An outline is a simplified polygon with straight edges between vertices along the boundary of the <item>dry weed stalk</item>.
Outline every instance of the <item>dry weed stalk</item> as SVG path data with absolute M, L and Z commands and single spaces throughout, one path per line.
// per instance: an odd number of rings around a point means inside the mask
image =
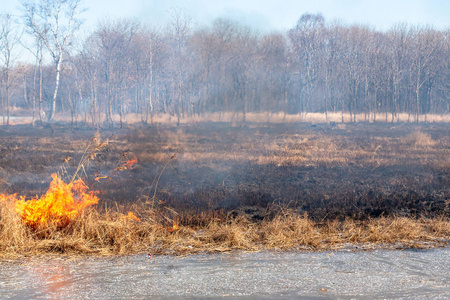
M 87 145 L 83 152 L 83 154 L 71 179 L 70 182 L 72 182 L 77 179 L 81 179 L 81 177 L 80 173 L 85 175 L 87 179 L 87 176 L 86 169 L 88 165 L 89 161 L 93 160 L 97 155 L 99 150 L 108 144 L 108 143 L 107 139 L 105 142 L 100 142 L 100 134 L 97 133 L 91 140 Z
M 71 157 L 66 157 L 63 161 L 57 173 L 59 178 L 68 178 L 70 183 L 82 178 L 82 176 L 88 177 L 86 170 L 89 166 L 89 162 L 95 159 L 101 149 L 108 144 L 108 140 L 101 142 L 101 138 L 99 133 L 97 132 L 91 140 L 90 140 L 82 151 L 82 155 L 80 159 L 72 176 L 68 174 L 69 161 L 73 158 Z

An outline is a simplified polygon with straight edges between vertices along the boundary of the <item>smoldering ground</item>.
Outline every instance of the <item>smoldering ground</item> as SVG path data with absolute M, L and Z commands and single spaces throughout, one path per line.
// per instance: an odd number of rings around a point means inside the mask
M 99 131 L 84 127 L 74 128 L 57 123 L 52 131 L 19 124 L 1 132 L 1 186 L 3 192 L 31 196 L 45 192 L 51 179 L 50 175 L 63 167 L 66 174 L 72 174 L 78 166 L 84 147 L 95 135 L 104 145 L 84 167 L 83 178 L 90 189 L 97 191 L 100 201 L 96 209 L 100 213 L 115 213 L 119 215 L 131 210 L 155 232 L 168 227 L 176 219 L 188 234 L 204 241 L 204 236 L 197 237 L 196 230 L 217 229 L 209 241 L 227 242 L 231 232 L 235 242 L 239 240 L 231 224 L 248 229 L 248 225 L 290 231 L 289 227 L 301 222 L 308 241 L 302 237 L 305 246 L 318 247 L 320 238 L 306 234 L 318 226 L 340 227 L 351 221 L 367 229 L 385 225 L 393 235 L 392 228 L 415 228 L 411 236 L 428 236 L 419 233 L 421 228 L 431 229 L 429 219 L 439 220 L 439 238 L 448 236 L 450 167 L 448 123 L 421 124 L 354 123 L 346 124 L 333 124 L 291 123 L 275 124 L 250 122 L 237 124 L 214 122 L 195 122 L 174 126 L 169 124 L 154 126 L 131 125 L 125 129 L 103 129 Z M 134 167 L 115 173 L 124 156 L 138 159 Z M 290 241 L 277 237 L 281 247 L 295 247 L 297 238 Z M 250 243 L 236 242 L 242 248 L 259 248 Z M 395 242 L 382 233 L 382 242 Z M 378 239 L 365 237 L 354 241 L 361 242 Z M 320 234 L 335 236 L 330 229 Z M 127 246 L 118 252 L 137 248 Z M 412 224 L 419 219 L 417 228 Z M 382 222 L 375 227 L 372 222 Z M 413 222 L 406 227 L 406 220 Z M 243 240 L 249 233 L 242 233 Z M 211 225 L 217 221 L 223 225 Z M 258 227 L 255 232 L 265 231 Z M 185 244 L 184 251 L 190 250 Z
M 86 167 L 87 182 L 100 192 L 101 201 L 107 203 L 131 204 L 146 197 L 154 196 L 174 208 L 183 210 L 228 209 L 244 205 L 267 207 L 268 203 L 288 204 L 318 218 L 348 216 L 361 218 L 381 215 L 436 214 L 449 212 L 449 149 L 448 124 L 412 125 L 370 124 L 358 123 L 335 127 L 325 124 L 250 124 L 233 127 L 223 123 L 200 123 L 174 127 L 161 125 L 144 127 L 134 126 L 121 130 L 102 130 L 99 134 L 107 144 Z M 94 130 L 83 128 L 74 130 L 62 125 L 53 133 L 23 125 L 1 132 L 1 157 L 2 188 L 4 192 L 31 195 L 41 194 L 48 186 L 52 175 L 64 164 L 69 174 L 76 168 L 84 146 L 95 134 Z M 118 173 L 105 180 L 92 181 L 96 174 L 110 174 L 124 155 L 136 156 L 138 162 L 133 169 Z M 66 157 L 73 158 L 67 163 L 62 163 Z M 156 187 L 155 176 L 159 179 Z

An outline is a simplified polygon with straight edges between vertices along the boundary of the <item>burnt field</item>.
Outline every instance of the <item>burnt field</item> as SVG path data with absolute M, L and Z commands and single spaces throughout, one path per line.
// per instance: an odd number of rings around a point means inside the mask
M 288 209 L 306 214 L 314 220 L 342 220 L 349 217 L 356 220 L 378 217 L 448 217 L 450 212 L 450 126 L 445 123 L 421 124 L 354 123 L 346 124 L 316 124 L 308 123 L 231 125 L 227 123 L 207 122 L 184 124 L 178 127 L 173 125 L 143 126 L 134 125 L 124 129 L 100 130 L 84 127 L 75 128 L 62 124 L 54 124 L 50 127 L 13 126 L 8 129 L 0 129 L 0 188 L 2 193 L 32 196 L 44 194 L 51 180 L 51 173 L 57 173 L 68 182 L 80 166 L 80 161 L 91 143 L 99 146 L 87 162 L 82 164 L 79 171 L 89 188 L 99 192 L 99 208 L 106 209 L 113 207 L 128 209 L 137 204 L 148 203 L 169 209 L 182 221 L 206 214 L 230 215 L 243 213 L 256 220 L 266 218 L 269 211 Z M 137 162 L 131 168 L 121 168 L 123 162 L 137 158 Z

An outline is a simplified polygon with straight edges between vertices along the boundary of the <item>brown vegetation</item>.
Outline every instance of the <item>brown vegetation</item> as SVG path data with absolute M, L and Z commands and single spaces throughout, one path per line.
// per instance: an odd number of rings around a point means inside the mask
M 146 252 L 166 254 L 224 251 L 235 249 L 255 250 L 268 249 L 308 249 L 313 250 L 363 247 L 425 247 L 442 245 L 448 242 L 450 234 L 450 173 L 450 142 L 447 123 L 422 125 L 402 124 L 398 125 L 353 123 L 344 125 L 300 123 L 270 124 L 225 124 L 208 122 L 187 124 L 179 127 L 164 125 L 149 127 L 134 126 L 128 129 L 95 131 L 88 128 L 71 129 L 64 125 L 55 124 L 52 129 L 19 125 L 0 131 L 0 192 L 5 195 L 0 199 L 0 255 L 4 257 L 48 253 L 69 253 L 120 254 Z M 98 192 L 99 204 L 84 210 L 62 228 L 51 222 L 38 228 L 26 225 L 15 210 L 15 193 L 29 197 L 44 194 L 55 171 L 68 183 L 76 173 L 83 179 L 89 189 Z M 126 160 L 138 161 L 133 167 L 127 168 Z M 96 142 L 92 147 L 92 153 L 88 150 L 95 134 Z
M 155 254 L 189 254 L 201 252 L 218 252 L 238 249 L 254 251 L 266 249 L 285 250 L 316 250 L 350 248 L 360 247 L 364 249 L 379 247 L 401 248 L 408 247 L 416 247 L 423 248 L 441 246 L 446 244 L 450 235 L 450 221 L 444 218 L 422 219 L 415 220 L 404 217 L 379 218 L 362 221 L 347 219 L 343 222 L 333 221 L 316 222 L 306 216 L 290 211 L 278 214 L 273 218 L 268 218 L 258 222 L 250 220 L 243 214 L 236 218 L 204 219 L 206 226 L 200 226 L 190 223 L 183 224 L 176 230 L 165 227 L 166 223 L 158 214 L 147 206 L 136 206 L 141 220 L 127 218 L 125 214 L 117 211 L 105 211 L 101 213 L 95 209 L 88 209 L 62 229 L 52 225 L 38 231 L 25 225 L 13 210 L 12 202 L 4 201 L 1 203 L 0 236 L 0 256 L 4 258 L 27 255 L 58 254 L 93 254 L 102 255 L 138 253 L 149 252 Z

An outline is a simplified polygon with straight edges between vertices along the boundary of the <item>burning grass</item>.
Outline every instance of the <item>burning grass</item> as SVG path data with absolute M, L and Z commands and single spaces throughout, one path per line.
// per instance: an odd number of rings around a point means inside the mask
M 449 149 L 448 125 L 442 124 L 419 127 L 413 124 L 347 124 L 343 126 L 328 124 L 299 124 L 263 125 L 251 123 L 241 127 L 216 124 L 193 124 L 178 128 L 160 126 L 101 132 L 109 138 L 101 144 L 99 136 L 86 145 L 95 131 L 87 129 L 69 130 L 63 126 L 57 127 L 53 133 L 15 126 L 8 132 L 0 132 L 0 186 L 2 194 L 0 198 L 0 257 L 51 253 L 109 255 L 148 252 L 154 254 L 182 254 L 233 250 L 292 249 L 320 250 L 347 247 L 424 247 L 445 245 L 450 238 L 449 165 Z M 55 170 L 59 170 L 50 185 L 45 181 Z M 249 213 L 254 207 L 261 212 L 255 215 Z
M 0 257 L 7 258 L 30 255 L 59 254 L 81 255 L 85 254 L 106 255 L 117 255 L 143 253 L 183 255 L 201 252 L 219 252 L 235 250 L 259 251 L 264 249 L 285 250 L 317 250 L 345 248 L 349 246 L 366 248 L 387 247 L 414 247 L 424 248 L 446 245 L 450 236 L 450 221 L 444 218 L 416 219 L 401 217 L 380 218 L 363 221 L 354 220 L 317 222 L 303 215 L 291 211 L 257 222 L 250 220 L 244 215 L 233 218 L 204 218 L 205 225 L 201 226 L 190 224 L 187 218 L 185 224 L 180 224 L 174 220 L 172 226 L 168 226 L 164 219 L 147 205 L 134 208 L 140 211 L 138 218 L 133 214 L 126 214 L 116 211 L 106 211 L 100 212 L 95 208 L 87 208 L 74 218 L 63 228 L 49 224 L 38 231 L 26 224 L 16 212 L 13 203 L 8 199 L 3 199 L 0 208 Z
M 94 192 L 87 192 L 87 187 L 81 179 L 76 180 L 67 184 L 62 181 L 56 174 L 52 175 L 53 180 L 50 185 L 49 189 L 44 196 L 26 201 L 23 195 L 16 200 L 14 195 L 12 197 L 15 204 L 15 211 L 22 219 L 25 225 L 35 229 L 43 227 L 48 227 L 50 223 L 59 228 L 67 226 L 68 223 L 79 215 L 81 211 L 87 207 L 98 203 L 98 199 Z M 3 195 L 2 198 L 8 198 Z
M 266 249 L 291 250 L 311 250 L 338 249 L 350 244 L 373 248 L 380 246 L 422 247 L 441 246 L 448 242 L 450 235 L 450 220 L 443 218 L 425 218 L 415 219 L 403 217 L 378 218 L 359 221 L 350 219 L 319 222 L 312 220 L 305 214 L 301 214 L 289 209 L 280 209 L 267 212 L 264 219 L 257 221 L 245 214 L 204 214 L 199 218 L 193 218 L 190 214 L 180 215 L 170 208 L 155 206 L 154 200 L 132 207 L 137 214 L 130 211 L 126 214 L 118 205 L 115 210 L 101 210 L 96 206 L 98 199 L 93 191 L 87 192 L 84 183 L 79 180 L 66 184 L 55 175 L 49 189 L 41 198 L 27 201 L 15 195 L 0 195 L 0 257 L 8 258 L 26 255 L 39 255 L 52 253 L 77 255 L 82 254 L 117 255 L 147 252 L 158 254 L 190 254 L 200 252 L 217 252 L 238 250 L 256 251 Z

